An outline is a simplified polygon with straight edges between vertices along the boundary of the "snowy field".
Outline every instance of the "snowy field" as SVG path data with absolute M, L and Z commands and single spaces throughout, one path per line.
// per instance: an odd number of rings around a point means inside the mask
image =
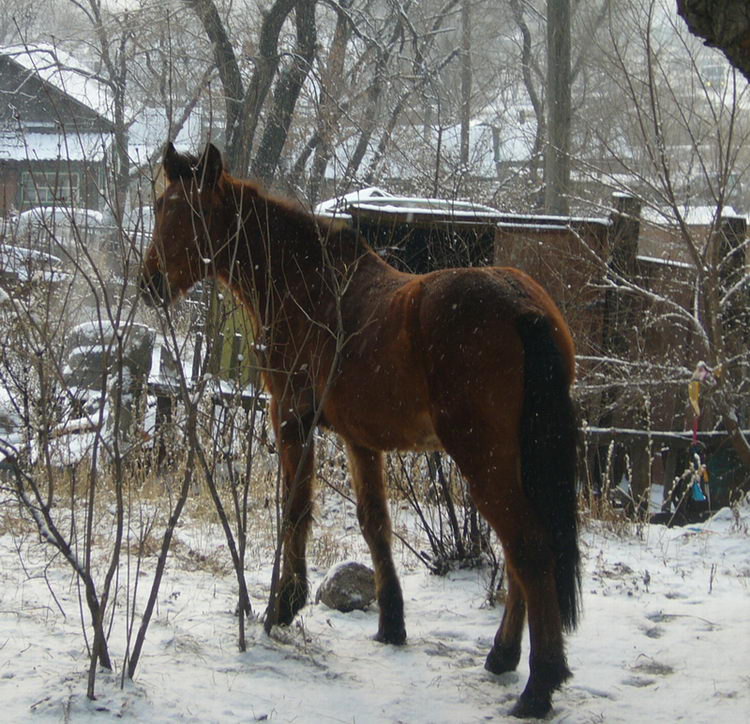
M 120 688 L 124 622 L 116 618 L 109 645 L 118 671 L 98 674 L 96 702 L 85 699 L 87 659 L 82 637 L 77 587 L 59 558 L 50 564 L 34 537 L 5 530 L 0 539 L 0 721 L 105 721 L 117 718 L 153 722 L 230 722 L 265 721 L 310 723 L 441 722 L 514 721 L 506 714 L 523 688 L 528 673 L 526 644 L 519 672 L 498 677 L 485 672 L 482 665 L 503 609 L 485 606 L 487 579 L 481 571 L 460 571 L 441 578 L 432 576 L 406 552 L 399 551 L 407 613 L 408 645 L 397 649 L 370 640 L 377 627 L 377 611 L 342 614 L 320 605 L 308 605 L 294 626 L 266 638 L 258 621 L 250 622 L 248 652 L 239 653 L 236 646 L 235 585 L 230 572 L 204 562 L 223 559 L 219 530 L 186 521 L 178 531 L 180 543 L 167 571 L 136 679 Z M 750 505 L 744 504 L 736 514 L 724 509 L 705 524 L 675 529 L 653 526 L 616 534 L 602 525 L 588 524 L 581 537 L 585 560 L 583 623 L 568 639 L 568 657 L 574 676 L 555 696 L 549 722 L 750 722 Z M 255 612 L 263 612 L 271 570 L 263 555 L 250 555 L 248 578 Z M 338 547 L 366 563 L 352 511 L 343 511 L 335 522 Z M 310 572 L 314 588 L 326 573 L 321 565 Z

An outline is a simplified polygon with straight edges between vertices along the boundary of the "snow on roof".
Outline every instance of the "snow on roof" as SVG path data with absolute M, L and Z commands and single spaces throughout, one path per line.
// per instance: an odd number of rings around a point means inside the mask
M 68 275 L 60 269 L 62 263 L 59 257 L 39 251 L 2 243 L 0 247 L 0 273 L 13 277 L 18 281 L 23 283 L 35 280 L 49 282 L 56 282 L 63 281 Z
M 68 53 L 48 43 L 31 46 L 11 46 L 0 49 L 0 54 L 7 56 L 107 119 L 112 120 L 112 97 L 108 86 L 88 68 Z M 148 108 L 131 109 L 126 114 L 131 122 L 129 129 L 129 156 L 134 163 L 144 163 L 170 139 L 181 146 L 196 148 L 203 141 L 200 111 L 193 113 L 176 136 L 172 131 L 164 109 Z M 69 158 L 73 160 L 102 160 L 103 148 L 111 143 L 109 136 L 103 143 L 103 137 L 95 134 L 80 134 L 80 139 L 76 141 L 70 136 L 62 143 L 55 140 L 55 134 L 25 133 L 25 139 L 16 139 L 13 133 L 0 134 L 0 157 L 12 160 L 50 160 L 58 158 Z
M 142 108 L 133 114 L 133 119 L 129 129 L 129 156 L 134 163 L 142 164 L 163 148 L 167 140 L 171 140 L 178 146 L 194 150 L 199 148 L 203 141 L 203 131 L 200 111 L 193 112 L 176 137 L 170 127 L 169 120 L 164 109 L 154 108 Z
M 518 222 L 501 222 L 496 225 L 500 230 L 509 229 L 515 232 L 521 229 L 527 233 L 534 233 L 554 231 L 563 232 L 569 232 L 571 228 L 570 224 L 560 223 L 540 223 Z
M 19 45 L 0 48 L 0 54 L 7 56 L 23 67 L 35 73 L 44 80 L 108 120 L 112 120 L 112 100 L 108 87 L 92 71 L 70 54 L 50 44 L 40 44 L 38 45 Z
M 688 226 L 710 226 L 714 223 L 719 208 L 715 205 L 701 205 L 689 206 L 679 207 L 678 211 Z M 670 208 L 658 208 L 650 207 L 643 209 L 642 216 L 644 221 L 658 225 L 674 225 L 677 221 L 674 211 Z M 721 218 L 739 216 L 731 206 L 723 206 L 720 211 Z
M 523 114 L 517 109 L 512 109 L 505 114 L 493 116 L 486 114 L 471 121 L 469 132 L 469 158 L 467 166 L 471 175 L 492 178 L 498 176 L 498 166 L 526 161 L 531 157 L 535 138 L 536 125 L 533 115 Z M 382 163 L 382 177 L 415 178 L 427 164 L 433 167 L 439 154 L 441 166 L 447 172 L 461 167 L 460 156 L 461 125 L 439 126 L 427 124 L 422 126 L 400 126 L 394 131 L 392 144 Z M 337 144 L 326 171 L 327 178 L 340 179 L 346 176 L 348 164 L 360 138 L 354 134 Z M 377 153 L 377 142 L 372 140 L 360 165 L 362 171 L 369 168 Z
M 63 206 L 53 207 L 37 206 L 29 209 L 19 214 L 15 222 L 18 234 L 36 229 L 53 230 L 58 226 L 75 226 L 82 229 L 95 229 L 104 225 L 104 214 L 97 210 L 80 207 Z
M 398 214 L 416 217 L 423 216 L 449 216 L 453 220 L 470 221 L 474 219 L 484 221 L 489 217 L 493 219 L 498 219 L 502 217 L 502 213 L 493 208 L 466 201 L 411 197 L 396 197 L 391 196 L 384 198 L 373 198 L 363 202 L 358 202 L 351 205 L 352 210 L 390 214 Z
M 341 217 L 345 212 L 347 206 L 363 201 L 374 198 L 392 197 L 390 193 L 379 187 L 367 187 L 330 199 L 321 202 L 316 205 L 313 210 L 316 215 L 323 216 L 331 216 L 335 215 Z
M 597 217 L 567 216 L 543 214 L 535 214 L 503 213 L 503 224 L 509 226 L 514 226 L 530 224 L 533 225 L 552 226 L 557 225 L 567 229 L 573 224 L 586 224 L 611 225 L 613 221 L 608 217 Z
M 469 135 L 470 156 L 469 161 L 470 167 L 479 166 L 485 175 L 495 175 L 495 163 L 510 163 L 528 160 L 531 156 L 535 138 L 535 123 L 520 123 L 516 119 L 510 120 L 510 114 L 505 114 L 503 118 L 496 118 L 491 121 L 475 119 L 470 122 Z M 461 126 L 457 124 L 443 130 L 441 134 L 441 144 L 445 153 L 452 157 L 458 158 L 460 151 Z
M 23 132 L 0 132 L 0 159 L 16 161 L 45 161 L 58 160 L 98 162 L 103 159 L 106 150 L 112 142 L 112 134 L 85 133 L 75 132 L 69 133 L 57 128 L 57 133 Z
M 696 267 L 692 263 L 665 257 L 657 257 L 646 255 L 641 255 L 637 255 L 637 260 L 652 264 L 687 269 L 693 269 Z

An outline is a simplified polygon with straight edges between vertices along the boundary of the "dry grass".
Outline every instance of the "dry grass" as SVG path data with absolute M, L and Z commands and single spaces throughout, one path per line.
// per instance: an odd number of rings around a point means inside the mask
M 14 538 L 18 538 L 27 536 L 36 533 L 36 528 L 32 520 L 19 511 L 17 503 L 7 499 L 0 502 L 0 536 L 8 535 Z
M 309 546 L 310 564 L 326 568 L 342 560 L 368 555 L 359 531 L 344 452 L 333 437 L 326 436 L 318 441 L 318 489 L 316 495 L 315 523 Z M 122 481 L 127 555 L 147 559 L 158 555 L 164 531 L 185 472 L 181 466 L 163 474 L 146 465 L 132 465 Z M 424 455 L 390 456 L 387 469 L 395 531 L 419 550 L 423 550 L 427 541 L 423 534 L 414 530 L 410 496 L 416 496 L 428 524 L 439 530 L 444 524 L 441 495 Z M 231 572 L 231 561 L 224 548 L 224 536 L 215 506 L 200 470 L 195 469 L 192 489 L 183 514 L 183 523 L 191 530 L 190 539 L 176 535 L 172 551 L 178 565 L 194 570 L 202 567 L 219 575 Z M 278 472 L 276 456 L 260 445 L 255 445 L 256 457 L 252 462 L 248 501 L 247 564 L 265 564 L 270 558 L 276 541 Z M 87 516 L 92 472 L 85 459 L 74 469 L 56 472 L 52 485 L 55 503 L 53 512 L 62 530 L 69 535 L 75 530 L 80 542 Z M 118 484 L 111 469 L 100 468 L 97 476 L 93 511 L 94 547 L 107 551 L 113 538 L 116 520 L 115 503 Z M 580 505 L 582 524 L 587 525 L 592 521 L 619 536 L 632 534 L 634 523 L 602 496 L 591 505 L 583 497 Z M 35 530 L 32 522 L 9 497 L 0 506 L 0 534 L 27 535 Z M 216 466 L 217 488 L 232 524 L 236 528 L 233 485 L 239 478 L 220 474 L 221 468 Z M 444 458 L 443 464 L 457 510 L 463 521 L 466 492 L 452 462 Z M 403 551 L 404 562 L 412 565 L 416 562 L 413 553 L 396 541 L 395 548 Z M 44 470 L 35 470 L 45 491 L 48 486 Z M 238 470 L 247 470 L 246 461 L 239 456 L 235 462 Z

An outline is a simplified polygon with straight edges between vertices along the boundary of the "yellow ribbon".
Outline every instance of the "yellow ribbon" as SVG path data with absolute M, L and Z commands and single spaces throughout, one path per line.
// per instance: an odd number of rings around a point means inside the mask
M 689 395 L 689 399 L 696 416 L 700 416 L 700 392 L 701 384 L 699 380 L 691 380 L 689 383 L 689 387 L 688 391 Z

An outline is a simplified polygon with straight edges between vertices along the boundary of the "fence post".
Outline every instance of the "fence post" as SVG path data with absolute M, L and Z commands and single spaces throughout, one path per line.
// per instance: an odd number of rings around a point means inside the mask
M 171 459 L 169 459 L 164 427 L 172 421 L 172 408 L 173 398 L 167 393 L 163 393 L 156 396 L 155 437 L 157 444 L 157 469 L 161 471 L 166 463 L 167 466 L 171 465 Z
M 640 199 L 618 194 L 613 197 L 613 210 L 610 217 L 611 225 L 608 243 L 610 278 L 615 281 L 617 277 L 632 279 L 636 273 L 636 260 L 640 227 Z M 626 335 L 632 315 L 632 299 L 630 295 L 624 294 L 618 289 L 608 289 L 605 298 L 604 323 L 603 327 L 604 337 L 604 348 L 611 356 L 620 357 L 627 355 L 627 340 Z
M 727 291 L 740 280 L 745 271 L 746 253 L 743 243 L 747 235 L 747 222 L 745 218 L 733 216 L 725 216 L 720 219 L 718 246 L 719 275 L 722 294 Z M 741 329 L 748 316 L 748 293 L 736 293 L 734 298 L 721 313 L 723 323 L 729 331 L 734 332 Z
M 202 352 L 203 334 L 199 331 L 195 336 L 195 344 L 191 370 L 191 381 L 194 382 L 199 379 L 202 359 Z
M 611 214 L 611 226 L 609 238 L 609 260 L 610 278 L 622 277 L 630 280 L 635 277 L 637 269 L 636 261 L 640 228 L 640 219 L 641 203 L 639 199 L 617 193 L 613 198 L 613 210 Z M 615 288 L 607 291 L 605 301 L 604 348 L 614 356 L 623 356 L 627 354 L 628 341 L 626 334 L 633 316 L 633 306 L 632 295 L 625 294 Z
M 634 279 L 637 273 L 637 256 L 640 227 L 641 202 L 638 198 L 622 194 L 614 194 L 611 215 L 611 224 L 608 242 L 609 256 L 608 265 L 610 278 L 616 285 L 618 277 L 627 280 Z M 614 359 L 629 359 L 630 332 L 636 312 L 633 296 L 615 288 L 606 290 L 603 325 L 603 348 L 608 356 Z M 622 387 L 609 386 L 602 394 L 602 408 L 604 412 L 599 423 L 602 427 L 636 427 L 638 423 L 632 411 L 625 409 L 627 402 Z M 636 499 L 641 498 L 647 489 L 650 477 L 648 465 L 643 461 L 648 449 L 640 442 L 633 442 L 628 449 L 632 463 L 638 461 L 637 465 L 631 465 L 631 492 Z

